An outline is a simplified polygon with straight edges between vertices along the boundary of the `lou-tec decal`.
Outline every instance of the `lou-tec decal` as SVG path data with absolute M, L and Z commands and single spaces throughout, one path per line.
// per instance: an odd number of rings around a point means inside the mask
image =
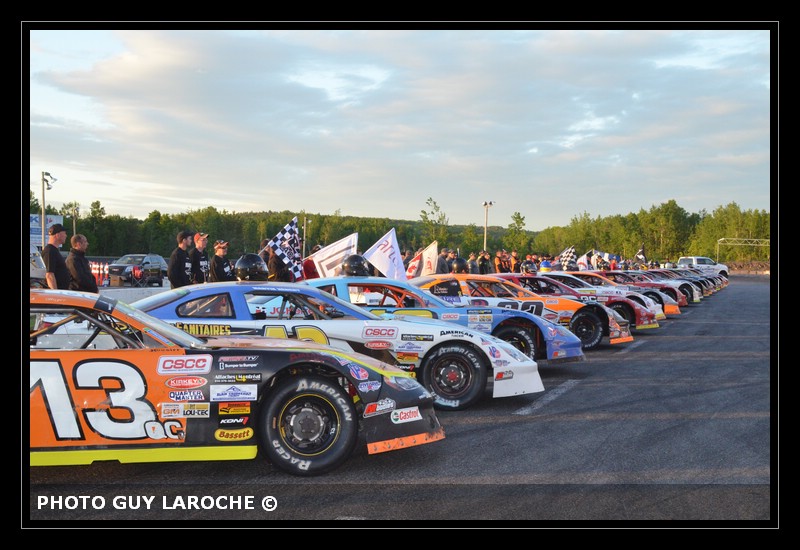
M 189 403 L 181 402 L 179 403 L 161 403 L 161 418 L 210 418 L 210 403 Z

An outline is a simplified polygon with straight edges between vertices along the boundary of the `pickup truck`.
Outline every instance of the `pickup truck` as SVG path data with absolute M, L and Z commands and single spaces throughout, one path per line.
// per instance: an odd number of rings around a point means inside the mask
M 688 256 L 684 257 L 680 257 L 677 263 L 677 267 L 689 267 L 701 270 L 702 272 L 717 275 L 721 275 L 727 278 L 729 274 L 729 270 L 726 265 L 719 263 L 708 257 L 696 256 Z

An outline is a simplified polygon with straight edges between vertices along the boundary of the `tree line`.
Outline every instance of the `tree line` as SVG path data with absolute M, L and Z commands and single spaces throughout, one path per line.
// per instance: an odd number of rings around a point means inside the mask
M 301 238 L 305 221 L 306 253 L 315 244 L 328 245 L 357 231 L 360 250 L 365 251 L 394 227 L 401 249 L 418 250 L 437 240 L 439 247 L 454 248 L 462 255 L 483 250 L 483 227 L 475 224 L 451 225 L 446 214 L 433 198 L 428 198 L 418 221 L 346 216 L 339 209 L 330 215 L 297 211 L 228 212 L 211 206 L 178 214 L 163 214 L 155 209 L 143 220 L 106 213 L 99 201 L 92 202 L 88 214 L 78 212 L 78 203 L 66 203 L 59 210 L 47 205 L 46 213 L 64 215 L 64 226 L 71 229 L 74 221 L 78 233 L 85 234 L 90 242 L 90 256 L 118 257 L 128 253 L 156 253 L 168 258 L 175 246 L 177 233 L 185 229 L 208 233 L 211 242 L 222 239 L 230 242 L 229 258 L 237 258 L 246 252 L 257 252 L 263 239 L 275 237 L 296 215 Z M 531 253 L 556 255 L 573 245 L 578 254 L 594 249 L 633 258 L 642 245 L 648 258 L 663 262 L 687 255 L 703 255 L 725 261 L 770 261 L 770 246 L 718 246 L 718 239 L 770 239 L 770 213 L 763 210 L 742 210 L 734 201 L 709 212 L 690 213 L 671 200 L 631 214 L 593 217 L 585 212 L 575 215 L 566 226 L 550 227 L 538 232 L 525 230 L 525 216 L 515 211 L 507 227 L 489 226 L 487 232 L 487 250 L 493 255 L 497 249 L 516 250 L 522 255 Z M 41 204 L 30 191 L 30 214 L 41 213 Z

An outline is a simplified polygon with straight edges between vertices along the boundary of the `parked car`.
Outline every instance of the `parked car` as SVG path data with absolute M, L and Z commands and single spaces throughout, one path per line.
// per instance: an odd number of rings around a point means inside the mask
M 510 343 L 522 352 L 539 362 L 554 365 L 569 362 L 586 360 L 580 339 L 565 327 L 543 318 L 521 310 L 487 306 L 473 306 L 448 302 L 430 294 L 406 281 L 383 277 L 350 276 L 309 279 L 305 283 L 330 293 L 346 301 L 369 310 L 376 314 L 391 313 L 398 315 L 411 315 L 443 320 L 468 328 L 491 334 Z
M 708 257 L 696 256 L 687 256 L 685 257 L 680 257 L 677 263 L 677 267 L 682 268 L 695 268 L 707 274 L 721 275 L 726 278 L 728 278 L 730 272 L 727 265 L 719 263 Z
M 572 299 L 538 295 L 511 282 L 493 275 L 455 274 L 436 274 L 410 279 L 411 283 L 447 301 L 462 302 L 466 300 L 473 305 L 484 305 L 528 311 L 569 328 L 581 340 L 584 351 L 597 348 L 606 337 L 609 344 L 618 344 L 633 341 L 629 322 L 609 308 L 599 303 L 580 302 Z
M 433 408 L 433 397 L 410 374 L 373 358 L 313 342 L 252 336 L 194 336 L 108 296 L 73 291 L 30 289 L 30 309 L 30 466 L 90 464 L 95 461 L 152 462 L 253 459 L 259 453 L 277 468 L 297 476 L 321 475 L 342 465 L 361 442 L 369 455 L 443 440 L 445 435 Z
M 509 343 L 487 334 L 439 320 L 407 316 L 377 315 L 306 284 L 256 281 L 239 281 L 189 285 L 140 299 L 130 304 L 194 335 L 258 335 L 320 342 L 347 351 L 363 353 L 414 374 L 426 389 L 434 395 L 436 409 L 465 410 L 478 402 L 489 389 L 495 398 L 542 392 L 544 388 L 536 361 L 520 352 Z
M 163 282 L 167 272 L 167 262 L 161 255 L 150 253 L 126 254 L 108 266 L 108 274 L 111 286 L 122 286 L 126 284 L 133 286 L 149 286 L 153 284 L 163 287 Z
M 35 245 L 30 244 L 30 288 L 48 288 L 45 277 L 46 269 L 43 259 L 39 250 Z

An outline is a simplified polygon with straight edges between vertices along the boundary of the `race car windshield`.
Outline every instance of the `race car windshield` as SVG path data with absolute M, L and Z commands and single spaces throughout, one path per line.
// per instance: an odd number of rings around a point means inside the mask
M 154 317 L 146 313 L 123 302 L 117 301 L 116 308 L 125 314 L 150 327 L 179 346 L 203 349 L 207 347 L 205 342 L 172 325 Z

